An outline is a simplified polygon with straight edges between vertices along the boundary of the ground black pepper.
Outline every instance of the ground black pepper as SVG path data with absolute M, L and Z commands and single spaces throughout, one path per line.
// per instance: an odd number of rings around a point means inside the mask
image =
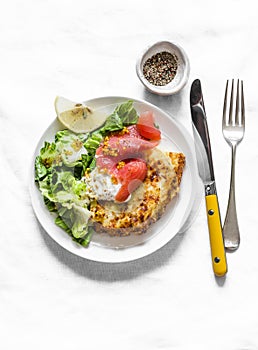
M 158 86 L 162 86 L 166 85 L 171 82 L 174 78 L 176 74 L 178 66 L 178 59 L 176 55 L 169 52 L 164 51 L 158 53 L 147 59 L 143 66 L 143 73 L 145 78 L 152 84 Z

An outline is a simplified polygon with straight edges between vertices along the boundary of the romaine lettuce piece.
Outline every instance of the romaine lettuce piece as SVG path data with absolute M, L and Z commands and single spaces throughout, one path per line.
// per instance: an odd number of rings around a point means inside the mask
M 138 116 L 136 111 L 134 107 L 133 106 L 133 101 L 130 100 L 126 102 L 117 106 L 113 113 L 108 117 L 104 125 L 99 131 L 102 135 L 104 135 L 108 132 L 121 130 L 122 129 L 126 126 L 133 124 L 136 124 L 138 120 Z
M 62 207 L 60 208 L 58 217 L 56 218 L 55 223 L 76 239 L 84 238 L 88 233 L 88 222 L 90 218 L 91 214 L 91 212 L 86 208 L 81 207 L 73 204 L 70 209 L 69 209 Z
M 133 101 L 130 100 L 116 107 L 115 112 L 117 113 L 121 120 L 124 126 L 130 125 L 132 124 L 136 124 L 138 120 L 138 116 L 136 111 L 134 107 L 133 106 Z
M 84 146 L 84 142 L 88 139 L 88 134 L 75 134 L 68 130 L 63 130 L 58 132 L 57 132 L 55 136 L 56 148 L 61 157 L 62 162 L 65 166 L 70 167 L 76 167 L 81 160 L 82 155 L 88 153 Z
M 47 169 L 43 163 L 41 161 L 41 157 L 39 156 L 37 156 L 35 160 L 35 180 L 38 181 L 43 178 L 47 175 Z

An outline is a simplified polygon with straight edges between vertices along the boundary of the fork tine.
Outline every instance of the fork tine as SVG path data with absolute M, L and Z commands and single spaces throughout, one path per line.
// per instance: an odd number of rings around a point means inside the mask
M 231 93 L 230 102 L 229 117 L 229 125 L 232 125 L 233 108 L 233 104 L 234 88 L 234 79 L 232 79 L 232 84 Z
M 235 117 L 235 125 L 239 125 L 239 78 L 237 81 L 237 89 L 236 102 Z
M 228 79 L 226 83 L 225 95 L 224 100 L 223 115 L 223 126 L 227 125 L 226 124 L 226 115 L 227 105 L 227 101 L 228 85 L 228 81 L 229 83 Z
M 243 82 L 242 80 L 241 82 L 241 124 L 244 128 L 245 124 L 245 110 L 244 97 Z

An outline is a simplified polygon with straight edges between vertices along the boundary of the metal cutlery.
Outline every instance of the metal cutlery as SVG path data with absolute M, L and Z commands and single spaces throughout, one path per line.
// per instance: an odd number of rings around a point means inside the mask
M 225 93 L 222 126 L 223 136 L 231 148 L 232 161 L 231 166 L 231 175 L 229 195 L 227 210 L 223 228 L 223 232 L 225 247 L 229 250 L 235 250 L 239 247 L 240 241 L 240 236 L 237 216 L 235 196 L 235 165 L 236 149 L 238 145 L 243 139 L 245 130 L 245 109 L 244 102 L 243 81 L 237 81 L 237 88 L 235 102 L 235 111 L 233 111 L 234 107 L 234 80 L 233 78 L 231 88 L 230 102 L 228 116 L 227 118 L 228 83 L 230 82 L 227 80 Z
M 210 142 L 206 114 L 203 99 L 200 80 L 197 79 L 192 83 L 190 95 L 190 103 L 196 151 L 199 174 L 204 184 L 206 204 L 209 233 L 213 270 L 216 276 L 224 276 L 227 271 L 227 264 L 224 245 L 218 201 L 216 189 Z

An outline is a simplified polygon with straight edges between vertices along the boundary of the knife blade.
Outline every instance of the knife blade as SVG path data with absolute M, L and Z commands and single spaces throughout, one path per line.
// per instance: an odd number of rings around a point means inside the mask
M 216 276 L 224 276 L 227 272 L 227 264 L 223 238 L 220 214 L 216 189 L 215 177 L 214 173 L 211 148 L 208 127 L 200 79 L 195 79 L 192 84 L 190 94 L 190 103 L 193 129 L 197 161 L 199 174 L 204 184 L 206 208 L 210 242 L 213 270 Z

